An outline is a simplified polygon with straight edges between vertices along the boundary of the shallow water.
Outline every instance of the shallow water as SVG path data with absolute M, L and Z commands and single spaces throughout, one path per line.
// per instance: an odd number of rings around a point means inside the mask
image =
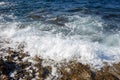
M 108 62 L 109 64 L 117 62 L 119 62 L 120 58 L 120 49 L 119 51 L 120 43 L 120 32 L 119 34 L 120 28 L 120 1 L 118 0 L 104 0 L 100 1 L 96 0 L 59 0 L 61 1 L 55 0 L 45 0 L 47 1 L 42 0 L 38 1 L 39 0 L 30 0 L 32 1 L 24 0 L 2 0 L 4 1 L 0 1 L 0 32 L 1 42 L 8 41 L 9 41 L 9 44 L 4 43 L 0 44 L 1 48 L 6 47 L 4 48 L 11 47 L 15 48 L 22 42 L 25 46 L 25 51 L 29 53 L 32 56 L 38 55 L 45 59 L 52 59 L 58 62 L 59 62 L 65 59 L 67 60 L 76 59 L 80 62 L 84 63 L 85 64 L 89 64 L 97 68 L 101 67 L 103 63 L 104 62 Z

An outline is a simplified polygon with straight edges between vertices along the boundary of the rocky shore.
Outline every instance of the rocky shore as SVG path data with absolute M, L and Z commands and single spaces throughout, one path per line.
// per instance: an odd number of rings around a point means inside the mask
M 22 49 L 18 51 L 16 51 L 10 48 L 9 48 L 5 51 L 3 51 L 7 54 L 5 56 L 1 56 L 0 59 L 0 80 L 120 80 L 120 63 L 114 64 L 111 66 L 109 66 L 107 65 L 102 68 L 100 69 L 102 70 L 91 70 L 90 66 L 88 65 L 84 65 L 75 61 L 71 61 L 63 63 L 58 64 L 54 65 L 56 66 L 56 70 L 53 69 L 54 67 L 50 65 L 43 66 L 45 65 L 42 64 L 46 62 L 41 58 L 36 56 L 32 58 L 26 53 L 24 53 Z M 54 70 L 56 75 L 52 75 L 54 74 Z

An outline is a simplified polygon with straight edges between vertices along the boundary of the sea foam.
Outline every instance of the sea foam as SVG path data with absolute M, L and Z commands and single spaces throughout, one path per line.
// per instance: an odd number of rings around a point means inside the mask
M 84 64 L 88 64 L 91 65 L 91 66 L 99 69 L 100 68 L 103 66 L 103 62 L 108 62 L 108 64 L 119 62 L 120 58 L 120 51 L 119 47 L 120 41 L 119 43 L 120 38 L 119 33 L 113 34 L 107 34 L 103 32 L 104 27 L 103 26 L 104 22 L 102 21 L 100 17 L 87 16 L 83 16 L 75 15 L 73 16 L 68 16 L 70 22 L 66 22 L 65 24 L 66 25 L 61 27 L 56 25 L 51 24 L 43 23 L 40 21 L 34 22 L 28 23 L 30 22 L 17 22 L 19 21 L 6 22 L 2 24 L 0 24 L 0 36 L 3 38 L 7 39 L 9 41 L 10 39 L 10 43 L 8 44 L 0 45 L 3 47 L 13 47 L 15 50 L 19 43 L 25 43 L 25 47 L 24 51 L 29 53 L 31 57 L 32 57 L 36 55 L 40 56 L 44 59 L 51 59 L 57 62 L 61 62 L 61 61 L 65 60 L 69 61 L 74 59 Z M 69 30 L 66 36 L 62 31 L 57 33 L 55 32 L 59 31 L 55 28 L 58 27 L 63 30 L 67 27 Z M 53 27 L 52 30 L 45 30 L 43 29 L 49 26 L 49 25 Z M 19 28 L 21 24 L 25 26 L 23 28 Z

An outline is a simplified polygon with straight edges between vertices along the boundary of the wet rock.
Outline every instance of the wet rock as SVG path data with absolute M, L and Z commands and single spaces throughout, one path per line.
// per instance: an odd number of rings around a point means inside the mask
M 34 60 L 39 62 L 35 64 L 35 68 L 36 66 L 38 70 L 37 69 L 38 77 L 41 79 L 45 79 L 51 74 L 52 68 L 53 67 L 47 66 L 43 67 L 42 64 L 42 59 L 40 59 L 40 58 L 36 56 L 36 58 Z
M 120 63 L 116 64 L 112 64 L 114 65 L 109 68 L 109 73 L 110 73 L 115 76 L 120 80 Z
M 72 63 L 68 63 L 67 67 L 63 66 L 62 67 L 58 69 L 58 73 L 61 73 L 59 74 L 63 76 L 59 79 L 62 80 L 92 80 L 91 72 L 89 66 L 85 65 L 80 64 L 82 63 L 75 63 L 77 62 L 74 63 L 70 64 Z
M 44 18 L 43 16 L 39 15 L 31 15 L 27 16 L 29 17 L 35 20 L 35 19 L 39 19 Z
M 0 80 L 9 80 L 9 77 L 6 75 L 0 75 Z
M 16 69 L 16 64 L 12 62 L 2 60 L 1 58 L 0 61 L 0 73 L 2 74 L 9 75 L 10 73 L 10 72 L 14 71 L 15 67 Z
M 96 72 L 95 75 L 95 80 L 119 80 L 119 78 L 111 72 L 113 67 L 114 66 L 111 66 L 105 65 L 101 70 Z
M 19 79 L 25 80 L 29 80 L 33 79 L 38 80 L 44 80 L 50 77 L 51 75 L 52 77 L 52 80 L 120 80 L 120 63 L 114 64 L 111 66 L 110 66 L 106 63 L 105 62 L 105 66 L 99 70 L 94 70 L 96 71 L 91 70 L 90 66 L 89 65 L 85 65 L 80 63 L 76 61 L 72 61 L 61 63 L 57 63 L 56 66 L 57 70 L 56 74 L 58 74 L 58 76 L 52 76 L 52 69 L 53 68 L 49 65 L 45 66 L 42 65 L 44 61 L 41 57 L 37 56 L 30 58 L 32 60 L 23 60 L 24 58 L 29 59 L 30 56 L 23 52 L 23 50 L 19 50 L 19 51 L 11 49 L 10 49 L 6 51 L 7 53 L 8 54 L 4 57 L 1 57 L 0 60 L 0 80 L 21 80 Z M 20 46 L 19 49 L 22 49 Z M 47 61 L 46 63 L 48 63 Z

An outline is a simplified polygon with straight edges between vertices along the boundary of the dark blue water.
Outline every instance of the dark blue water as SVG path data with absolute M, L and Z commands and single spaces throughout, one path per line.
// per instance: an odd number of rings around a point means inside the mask
M 61 1 L 55 0 L 29 0 L 31 1 L 27 0 L 1 0 L 0 2 L 9 2 L 9 6 L 10 5 L 12 6 L 0 7 L 0 12 L 7 13 L 13 13 L 17 16 L 22 16 L 22 17 L 27 15 L 28 13 L 33 12 L 37 10 L 44 10 L 54 14 L 55 12 L 72 13 L 79 12 L 77 13 L 91 14 L 104 15 L 104 17 L 119 17 L 120 15 L 120 0 L 59 0 Z
M 18 17 L 17 18 L 17 19 L 23 21 L 28 21 L 26 22 L 33 21 L 43 21 L 41 22 L 56 24 L 60 26 L 64 26 L 64 23 L 70 21 L 65 17 L 67 16 L 76 15 L 80 15 L 80 14 L 84 15 L 88 15 L 97 16 L 101 17 L 101 18 L 104 22 L 104 28 L 103 32 L 106 32 L 115 33 L 120 31 L 120 0 L 58 0 L 29 0 L 1 0 L 0 2 L 2 2 L 7 3 L 1 6 L 0 7 L 0 13 L 1 15 L 4 14 L 8 15 L 11 14 Z M 57 18 L 55 17 L 59 18 L 55 21 L 48 21 L 46 20 L 53 18 Z M 7 18 L 9 17 L 3 17 L 8 21 L 12 21 L 12 19 Z
M 102 17 L 102 19 L 106 20 L 108 22 L 106 23 L 111 23 L 112 21 L 112 25 L 114 23 L 115 25 L 113 26 L 117 26 L 117 29 L 120 25 L 115 23 L 120 23 L 120 0 L 58 0 L 60 1 L 56 0 L 1 0 L 0 2 L 6 2 L 10 3 L 6 6 L 0 6 L 0 14 L 13 14 L 18 17 L 19 17 L 20 20 L 22 18 L 27 19 L 31 18 L 27 16 L 31 15 L 29 14 L 32 13 L 32 15 L 37 15 L 39 17 L 43 15 L 45 16 L 49 14 L 49 15 L 53 16 L 68 15 L 76 14 L 80 14 L 83 13 L 81 14 L 94 15 L 98 15 Z M 37 17 L 36 19 L 38 19 Z M 40 21 L 40 18 L 39 19 Z

